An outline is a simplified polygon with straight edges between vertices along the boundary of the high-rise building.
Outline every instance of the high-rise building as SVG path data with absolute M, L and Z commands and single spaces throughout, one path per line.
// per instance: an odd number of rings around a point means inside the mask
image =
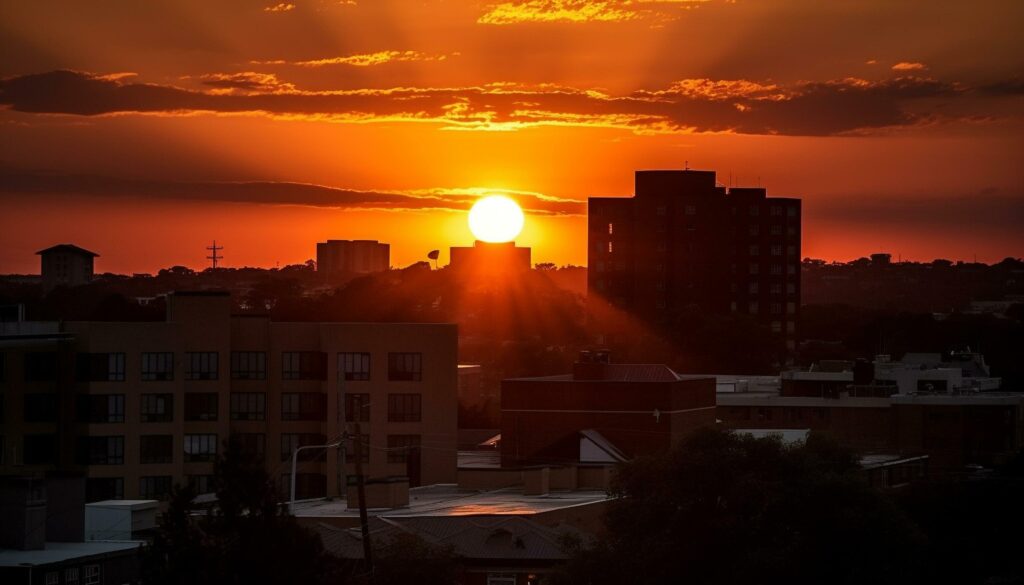
M 317 244 L 317 270 L 326 278 L 357 276 L 374 272 L 388 271 L 390 264 L 390 245 L 373 240 L 329 240 Z
M 675 315 L 690 310 L 716 314 L 738 313 L 753 316 L 779 338 L 785 353 L 794 351 L 800 304 L 801 200 L 794 198 L 768 198 L 764 188 L 727 188 L 717 183 L 714 171 L 678 170 L 654 170 L 635 173 L 635 196 L 622 198 L 593 197 L 589 199 L 588 264 L 588 295 L 593 299 L 602 299 L 656 326 L 670 324 Z
M 196 292 L 171 294 L 165 322 L 115 322 L 13 323 L 0 330 L 0 475 L 39 475 L 54 471 L 84 473 L 89 499 L 164 498 L 173 484 L 192 483 L 200 493 L 210 491 L 214 460 L 230 437 L 260 460 L 287 494 L 292 454 L 298 446 L 333 443 L 360 424 L 364 473 L 372 477 L 408 476 L 412 485 L 456 482 L 457 330 L 453 324 L 273 322 L 266 316 L 232 314 L 228 293 Z M 300 451 L 297 479 L 298 496 L 309 497 L 340 493 L 342 477 L 337 449 Z M 349 443 L 345 474 L 354 474 L 354 444 Z

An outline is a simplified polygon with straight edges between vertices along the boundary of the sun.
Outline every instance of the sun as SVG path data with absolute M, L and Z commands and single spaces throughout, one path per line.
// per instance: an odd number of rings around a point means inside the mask
M 524 223 L 524 215 L 518 204 L 510 198 L 498 195 L 481 198 L 474 204 L 469 213 L 469 227 L 476 238 L 481 241 L 495 243 L 512 241 L 522 230 Z

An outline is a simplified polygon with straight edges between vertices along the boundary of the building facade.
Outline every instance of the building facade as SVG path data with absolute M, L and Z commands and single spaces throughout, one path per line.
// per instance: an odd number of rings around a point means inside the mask
M 292 453 L 297 446 L 333 443 L 358 422 L 363 439 L 364 473 L 372 477 L 408 476 L 412 485 L 453 482 L 456 474 L 457 330 L 451 324 L 279 323 L 264 316 L 232 315 L 228 293 L 201 292 L 171 294 L 165 322 L 67 322 L 57 330 L 25 336 L 8 335 L 0 340 L 1 446 L 0 474 L 30 474 L 56 470 L 78 470 L 86 475 L 89 500 L 165 497 L 174 484 L 192 483 L 200 493 L 209 492 L 214 460 L 229 438 L 263 461 L 286 493 Z M 354 473 L 354 443 L 346 444 L 347 465 L 342 470 L 338 450 L 300 452 L 297 487 L 299 497 L 341 493 L 347 475 Z
M 71 244 L 61 244 L 36 252 L 41 258 L 41 274 L 44 288 L 48 290 L 58 286 L 78 286 L 91 282 L 94 274 L 94 259 L 98 254 Z
M 764 324 L 779 340 L 786 354 L 794 351 L 800 307 L 801 201 L 795 198 L 768 198 L 764 188 L 728 188 L 718 185 L 713 171 L 677 170 L 654 170 L 635 173 L 635 196 L 624 198 L 590 197 L 589 202 L 588 229 L 588 297 L 609 303 L 655 325 L 670 325 L 675 314 L 689 310 L 721 314 L 746 314 Z
M 473 247 L 450 247 L 450 268 L 457 270 L 483 275 L 507 273 L 531 268 L 531 247 L 517 247 L 514 242 L 501 242 L 495 243 L 476 241 Z
M 328 240 L 327 242 L 317 243 L 317 270 L 326 278 L 342 277 L 360 275 L 389 270 L 390 264 L 390 245 L 373 240 Z
M 703 376 L 680 376 L 666 366 L 653 364 L 611 364 L 599 354 L 595 356 L 584 353 L 574 367 L 573 374 L 503 380 L 501 397 L 501 466 L 515 466 L 548 464 L 613 463 L 634 457 L 669 450 L 697 429 L 715 424 L 715 378 Z

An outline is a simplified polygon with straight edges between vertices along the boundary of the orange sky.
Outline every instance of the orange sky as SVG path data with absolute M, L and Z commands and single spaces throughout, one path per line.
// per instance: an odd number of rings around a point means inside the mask
M 766 185 L 770 194 L 804 198 L 804 256 L 845 260 L 882 250 L 913 259 L 945 258 L 994 261 L 1024 252 L 1024 52 L 1020 38 L 1024 4 L 1013 0 L 979 2 L 755 0 L 720 1 L 578 0 L 293 0 L 289 3 L 236 1 L 143 3 L 104 1 L 0 3 L 0 273 L 39 271 L 35 250 L 63 241 L 100 252 L 99 271 L 149 272 L 174 264 L 202 267 L 210 239 L 224 245 L 225 265 L 272 266 L 311 259 L 317 240 L 367 238 L 390 242 L 396 267 L 423 259 L 429 250 L 471 243 L 464 212 L 473 198 L 490 190 L 511 195 L 527 209 L 527 225 L 518 242 L 533 247 L 535 261 L 586 264 L 584 200 L 591 195 L 629 195 L 634 169 L 690 167 L 717 170 L 722 183 Z

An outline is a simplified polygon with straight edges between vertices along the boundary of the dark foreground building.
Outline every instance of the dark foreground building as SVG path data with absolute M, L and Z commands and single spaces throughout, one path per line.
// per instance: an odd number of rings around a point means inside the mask
M 801 199 L 767 197 L 765 188 L 727 188 L 718 184 L 714 171 L 676 170 L 636 171 L 634 197 L 589 198 L 588 257 L 588 294 L 591 299 L 602 299 L 655 326 L 668 326 L 677 314 L 690 310 L 715 314 L 746 313 L 764 324 L 778 337 L 780 362 L 794 350 L 800 303 Z

